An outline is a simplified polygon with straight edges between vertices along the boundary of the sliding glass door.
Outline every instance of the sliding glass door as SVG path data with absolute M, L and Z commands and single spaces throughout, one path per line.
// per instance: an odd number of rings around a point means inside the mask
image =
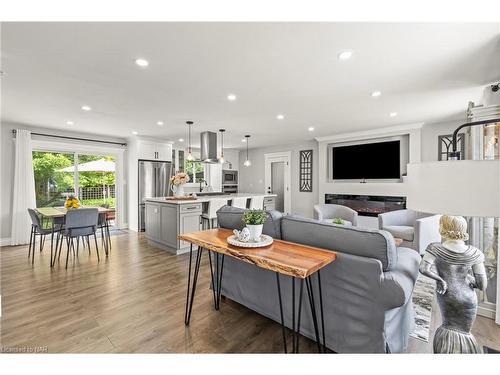
M 62 206 L 67 196 L 76 192 L 75 187 L 75 181 L 74 174 L 62 171 L 66 168 L 70 168 L 74 167 L 75 157 L 74 153 L 65 153 L 41 151 L 33 151 L 33 167 L 34 171 L 36 199 L 37 207 L 52 206 Z
M 83 206 L 99 206 L 116 208 L 115 182 L 116 178 L 115 171 L 115 157 L 110 155 L 66 153 L 47 151 L 33 151 L 33 165 L 35 182 L 37 207 L 56 206 L 63 206 L 67 197 L 71 195 L 76 195 Z

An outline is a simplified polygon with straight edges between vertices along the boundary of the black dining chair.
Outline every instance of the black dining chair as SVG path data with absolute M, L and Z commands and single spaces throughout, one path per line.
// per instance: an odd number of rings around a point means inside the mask
M 68 265 L 70 250 L 72 250 L 73 256 L 76 257 L 74 242 L 75 239 L 82 239 L 82 243 L 86 241 L 89 251 L 90 256 L 90 244 L 89 237 L 94 235 L 94 239 L 98 261 L 100 261 L 96 232 L 98 225 L 98 220 L 99 214 L 97 208 L 79 208 L 81 209 L 68 210 L 66 216 L 64 228 L 60 233 L 61 236 L 58 259 L 60 258 L 63 240 L 65 239 L 67 248 L 66 263 L 66 269 Z
M 100 229 L 101 233 L 101 238 L 102 244 L 105 250 L 106 256 L 108 256 L 109 251 L 111 247 L 110 239 L 109 224 L 107 218 L 107 214 L 105 213 L 99 213 L 98 224 L 98 228 Z
M 40 252 L 42 251 L 45 243 L 45 237 L 61 231 L 63 224 L 61 221 L 56 221 L 53 223 L 54 227 L 54 231 L 52 228 L 44 228 L 41 217 L 38 214 L 34 209 L 28 208 L 28 212 L 30 216 L 32 224 L 31 227 L 30 240 L 29 247 L 28 258 L 32 257 L 32 264 L 34 264 L 34 254 L 36 246 L 36 236 L 40 236 L 39 245 Z

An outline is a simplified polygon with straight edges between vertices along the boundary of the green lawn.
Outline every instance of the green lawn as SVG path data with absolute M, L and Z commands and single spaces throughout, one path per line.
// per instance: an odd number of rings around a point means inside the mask
M 101 206 L 105 204 L 108 204 L 110 208 L 115 208 L 115 198 L 108 198 L 106 199 L 92 199 L 82 200 L 80 201 L 82 206 Z

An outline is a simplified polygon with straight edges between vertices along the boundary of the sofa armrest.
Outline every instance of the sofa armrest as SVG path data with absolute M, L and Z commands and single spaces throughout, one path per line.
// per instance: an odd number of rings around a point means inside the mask
M 430 243 L 437 242 L 441 242 L 441 237 L 439 231 L 439 227 L 440 215 L 434 215 L 418 219 L 415 224 L 414 237 L 415 248 L 421 255 Z
M 402 306 L 408 302 L 412 295 L 415 283 L 418 275 L 421 258 L 419 254 L 412 249 L 401 247 L 398 250 L 398 264 L 389 271 L 383 272 L 381 283 L 381 294 L 380 299 L 386 308 L 390 309 Z
M 413 226 L 412 217 L 412 211 L 405 209 L 399 210 L 383 213 L 378 215 L 379 229 L 383 229 L 384 227 L 396 225 L 400 225 Z

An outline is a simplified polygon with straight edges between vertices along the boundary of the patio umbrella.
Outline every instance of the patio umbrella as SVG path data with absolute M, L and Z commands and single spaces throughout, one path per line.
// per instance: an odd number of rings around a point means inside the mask
M 104 172 L 102 173 L 111 172 L 115 172 L 115 162 L 103 158 L 101 159 L 87 162 L 77 165 L 78 172 Z M 58 169 L 57 172 L 68 172 L 75 173 L 75 166 L 70 166 L 62 169 Z M 103 183 L 103 195 L 106 195 L 106 189 Z

